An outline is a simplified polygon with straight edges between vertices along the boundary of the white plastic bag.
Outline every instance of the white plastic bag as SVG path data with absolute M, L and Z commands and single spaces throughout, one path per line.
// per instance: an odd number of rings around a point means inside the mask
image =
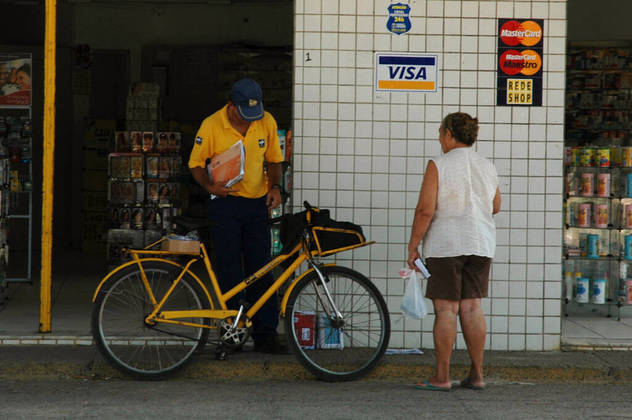
M 400 269 L 400 276 L 404 279 L 408 278 L 405 291 L 401 306 L 401 310 L 405 316 L 415 319 L 421 319 L 427 315 L 427 309 L 424 299 L 421 281 L 421 275 L 416 270 L 412 270 L 407 268 Z

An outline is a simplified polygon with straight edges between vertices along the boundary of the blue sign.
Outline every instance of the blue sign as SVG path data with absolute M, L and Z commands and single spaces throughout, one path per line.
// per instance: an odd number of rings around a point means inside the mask
M 409 5 L 401 3 L 390 4 L 388 8 L 389 17 L 387 21 L 386 26 L 388 30 L 393 33 L 399 35 L 403 34 L 407 32 L 411 29 L 410 12 L 411 9 Z

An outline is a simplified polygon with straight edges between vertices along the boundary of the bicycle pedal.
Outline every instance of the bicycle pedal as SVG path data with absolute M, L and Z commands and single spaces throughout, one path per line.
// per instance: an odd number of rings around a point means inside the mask
M 216 351 L 215 354 L 215 359 L 221 361 L 225 361 L 227 358 L 228 352 L 221 350 L 223 351 Z

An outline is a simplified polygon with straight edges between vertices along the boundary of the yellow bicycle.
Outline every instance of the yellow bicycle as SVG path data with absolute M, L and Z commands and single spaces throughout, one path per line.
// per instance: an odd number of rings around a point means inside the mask
M 329 381 L 341 381 L 357 379 L 372 370 L 384 354 L 390 337 L 390 322 L 386 303 L 375 285 L 361 273 L 345 267 L 321 262 L 322 257 L 372 244 L 366 241 L 359 226 L 330 219 L 328 211 L 309 206 L 305 201 L 306 211 L 281 218 L 284 249 L 280 255 L 228 291 L 221 291 L 203 243 L 195 243 L 195 249 L 182 252 L 165 251 L 155 249 L 166 237 L 144 249 L 128 249 L 131 260 L 115 268 L 100 282 L 94 295 L 91 324 L 95 343 L 107 361 L 125 373 L 141 379 L 158 379 L 173 373 L 182 368 L 207 343 L 211 329 L 216 330 L 219 346 L 231 348 L 243 346 L 250 334 L 252 317 L 268 299 L 275 298 L 282 285 L 288 284 L 281 301 L 280 312 L 284 318 L 289 345 L 301 363 L 318 378 Z M 282 263 L 286 267 L 266 292 L 251 306 L 242 306 L 237 310 L 229 310 L 225 303 Z M 203 260 L 215 300 L 202 280 L 190 268 L 199 260 Z M 300 275 L 294 275 L 304 262 L 305 268 Z M 187 261 L 181 263 L 173 260 L 174 255 Z

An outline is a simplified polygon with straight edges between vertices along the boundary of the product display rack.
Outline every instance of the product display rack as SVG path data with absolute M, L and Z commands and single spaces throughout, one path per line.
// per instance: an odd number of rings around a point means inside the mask
M 632 303 L 632 48 L 570 48 L 568 56 L 566 102 L 566 139 L 564 215 L 565 223 L 563 248 L 564 260 L 563 268 L 565 314 L 568 315 L 569 304 L 596 308 L 607 306 L 607 316 L 612 316 L 612 308 L 617 308 L 617 319 L 621 318 L 621 308 Z
M 282 199 L 282 204 L 271 211 L 270 216 L 272 218 L 280 217 L 285 214 L 291 214 L 292 210 L 291 206 L 292 182 L 292 130 L 279 129 L 277 133 L 278 135 L 282 153 L 284 157 L 284 161 L 282 165 L 281 191 Z M 273 257 L 279 255 L 283 245 L 280 239 L 280 228 L 278 224 L 271 227 L 271 252 Z
M 182 188 L 179 179 L 182 169 L 182 158 L 180 154 L 181 140 L 181 132 L 117 131 L 115 134 L 114 151 L 108 155 L 108 209 L 107 256 L 108 266 L 113 267 L 126 260 L 126 256 L 121 251 L 124 247 L 141 248 L 155 242 L 172 230 L 172 218 L 179 215 L 183 204 Z
M 10 106 L 0 108 L 0 139 L 2 143 L 0 153 L 2 164 L 3 177 L 1 190 L 2 198 L 0 218 L 0 258 L 2 267 L 0 284 L 4 281 L 9 282 L 32 282 L 32 276 L 31 264 L 32 260 L 33 201 L 32 192 L 32 181 L 33 177 L 32 162 L 32 139 L 31 106 Z M 12 225 L 21 220 L 26 222 L 26 266 L 24 271 L 17 275 L 7 273 L 11 250 L 16 248 L 15 244 L 9 243 L 8 236 Z

